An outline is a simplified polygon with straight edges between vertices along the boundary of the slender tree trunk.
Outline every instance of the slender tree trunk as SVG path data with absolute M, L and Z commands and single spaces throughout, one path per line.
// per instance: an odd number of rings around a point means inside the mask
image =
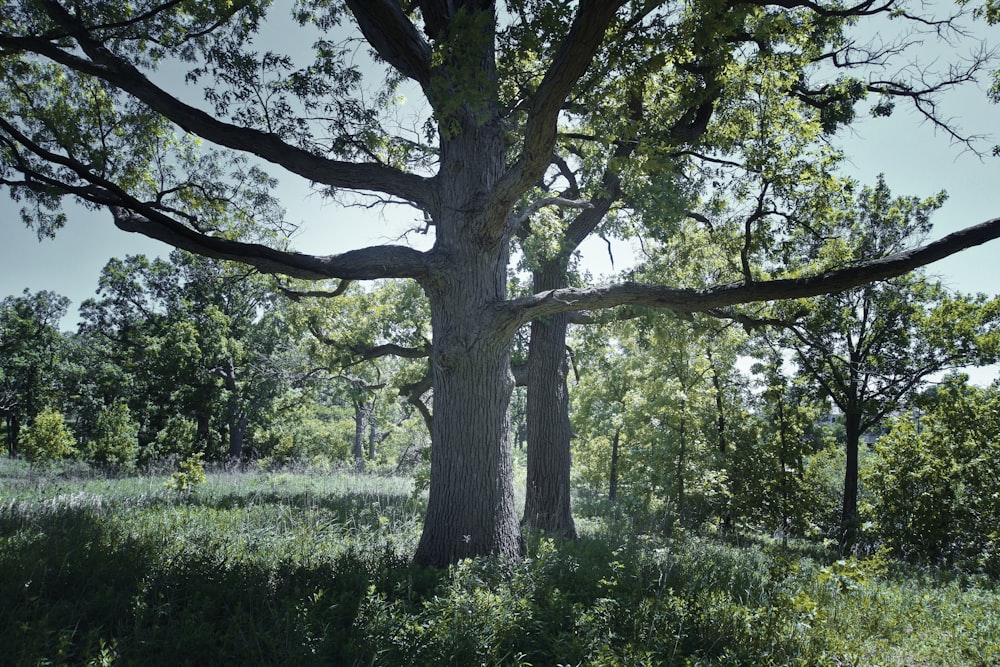
M 237 410 L 237 414 L 231 415 L 229 423 L 229 457 L 231 461 L 238 462 L 242 460 L 244 451 L 244 445 L 246 428 L 248 421 L 248 415 L 241 414 Z
M 570 486 L 572 432 L 568 412 L 569 408 L 567 378 L 566 337 L 569 315 L 561 314 L 532 322 L 526 403 L 527 439 L 527 482 L 523 524 L 550 534 L 576 539 L 577 535 L 571 509 Z M 565 270 L 560 266 L 551 265 L 535 276 L 535 292 L 565 286 Z
M 679 430 L 678 451 L 676 465 L 677 487 L 677 511 L 678 521 L 680 525 L 684 525 L 685 513 L 686 509 L 685 504 L 685 496 L 686 492 L 685 487 L 686 449 L 686 429 L 683 423 Z
M 717 445 L 720 453 L 725 454 L 727 449 L 726 430 L 726 423 L 724 407 L 723 389 L 718 367 L 712 354 L 710 346 L 706 346 L 706 356 L 711 368 L 711 379 L 715 395 Z
M 18 446 L 21 424 L 18 415 L 12 412 L 7 416 L 7 435 L 8 449 L 11 457 L 16 457 L 18 453 Z
M 210 419 L 211 415 L 206 412 L 200 411 L 196 413 L 196 424 L 197 424 L 195 441 L 196 447 L 200 445 L 202 450 L 207 450 L 209 444 L 210 434 Z
M 358 471 L 363 468 L 364 450 L 365 412 L 365 405 L 362 399 L 357 399 L 353 401 L 355 425 L 354 441 L 352 450 L 355 467 Z
M 840 549 L 842 553 L 846 553 L 856 544 L 858 529 L 858 488 L 859 466 L 859 445 L 862 434 L 861 429 L 861 415 L 860 411 L 851 410 L 845 413 L 846 438 L 845 447 L 846 457 L 843 506 L 841 524 Z
M 377 424 L 375 416 L 375 398 L 367 407 L 366 412 L 366 419 L 368 423 L 368 461 L 375 461 L 376 455 L 376 447 L 379 440 L 377 436 Z
M 244 451 L 244 436 L 249 417 L 244 410 L 241 410 L 239 392 L 237 381 L 235 365 L 232 359 L 227 359 L 221 374 L 226 388 L 229 392 L 229 414 L 227 418 L 229 434 L 229 448 L 228 457 L 230 461 L 238 462 L 242 460 Z

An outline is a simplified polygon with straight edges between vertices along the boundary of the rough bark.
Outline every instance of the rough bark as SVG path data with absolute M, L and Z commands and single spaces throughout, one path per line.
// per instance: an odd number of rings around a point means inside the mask
M 434 277 L 422 282 L 430 306 L 433 337 L 431 362 L 434 396 L 430 487 L 424 529 L 413 561 L 422 566 L 443 567 L 468 557 L 495 555 L 509 559 L 518 559 L 524 550 L 514 499 L 508 410 L 514 382 L 510 367 L 513 331 L 499 306 L 506 300 L 509 233 L 504 227 L 505 216 L 483 207 L 505 167 L 504 131 L 501 122 L 482 123 L 472 115 L 460 114 L 454 121 L 462 124 L 463 131 L 441 143 L 441 209 L 434 215 L 437 235 L 431 261 Z M 494 67 L 492 51 L 485 54 L 479 70 L 490 72 Z
M 571 458 L 570 442 L 572 434 L 568 413 L 569 406 L 567 380 L 568 367 L 565 344 L 569 313 L 562 313 L 550 317 L 532 321 L 531 328 L 526 404 L 527 440 L 527 476 L 525 506 L 523 520 L 525 526 L 551 534 L 575 539 L 577 535 L 571 509 L 570 486 Z M 535 291 L 565 286 L 565 273 L 560 264 L 549 266 L 535 274 Z
M 845 468 L 844 493 L 841 522 L 840 549 L 843 554 L 847 552 L 856 544 L 859 523 L 858 512 L 859 447 L 862 433 L 860 412 L 852 411 L 845 414 L 846 439 L 845 443 L 846 463 Z
M 513 474 L 509 433 L 508 407 L 514 382 L 510 369 L 511 339 L 496 332 L 497 327 L 486 314 L 482 294 L 501 296 L 505 287 L 505 263 L 497 264 L 484 257 L 481 261 L 463 261 L 456 257 L 452 277 L 428 290 L 432 313 L 434 406 L 430 490 L 424 528 L 414 559 L 418 565 L 442 567 L 464 558 L 493 554 L 510 559 L 519 558 L 523 548 L 513 493 Z

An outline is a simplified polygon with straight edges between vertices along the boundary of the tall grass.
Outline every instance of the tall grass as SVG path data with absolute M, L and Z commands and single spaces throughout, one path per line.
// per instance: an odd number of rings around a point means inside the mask
M 691 533 L 657 534 L 654 523 L 623 516 L 583 517 L 587 532 L 578 542 L 557 542 L 529 535 L 527 559 L 514 565 L 488 560 L 468 561 L 442 572 L 410 567 L 424 506 L 407 479 L 305 471 L 264 473 L 215 472 L 191 495 L 166 490 L 166 476 L 110 479 L 64 471 L 38 472 L 4 462 L 0 476 L 0 663 L 15 665 L 672 665 L 1000 665 L 1000 599 L 991 582 L 903 570 L 879 557 L 865 561 L 839 561 L 813 547 L 787 548 L 755 540 L 737 544 Z

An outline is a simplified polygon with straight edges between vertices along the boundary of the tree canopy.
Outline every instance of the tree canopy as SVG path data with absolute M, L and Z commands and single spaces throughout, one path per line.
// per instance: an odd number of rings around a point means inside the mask
M 429 298 L 433 336 L 431 355 L 435 410 L 430 500 L 417 562 L 435 565 L 489 552 L 516 558 L 522 547 L 513 499 L 508 431 L 511 337 L 526 322 L 562 313 L 627 305 L 695 312 L 749 302 L 813 296 L 895 276 L 1000 235 L 1000 219 L 976 225 L 923 247 L 883 255 L 875 252 L 849 265 L 777 279 L 756 238 L 784 238 L 809 220 L 776 218 L 767 193 L 729 192 L 756 205 L 742 232 L 741 277 L 733 283 L 678 285 L 659 281 L 549 287 L 511 297 L 506 280 L 516 237 L 526 255 L 566 257 L 542 252 L 598 231 L 589 209 L 630 235 L 668 234 L 688 202 L 711 200 L 721 172 L 767 173 L 771 165 L 758 159 L 769 141 L 821 147 L 824 137 L 850 123 L 866 99 L 875 115 L 887 115 L 902 100 L 960 140 L 965 137 L 936 113 L 936 98 L 990 66 L 985 50 L 935 76 L 911 64 L 913 40 L 866 45 L 850 37 L 851 24 L 882 15 L 918 29 L 956 36 L 953 16 L 933 17 L 891 0 L 846 5 L 799 0 L 682 3 L 644 0 L 562 2 L 509 0 L 295 2 L 289 19 L 263 1 L 213 2 L 62 3 L 55 0 L 0 1 L 0 183 L 24 203 L 23 218 L 44 235 L 64 225 L 63 198 L 110 211 L 115 225 L 199 254 L 251 264 L 262 271 L 311 280 L 415 279 Z M 341 202 L 403 203 L 414 208 L 435 239 L 430 251 L 389 243 L 327 256 L 293 250 L 273 188 L 276 167 L 302 178 Z M 823 179 L 827 169 L 817 151 L 796 151 L 803 177 Z M 262 48 L 263 36 L 281 20 L 284 52 Z M 423 100 L 424 111 L 409 112 L 407 96 Z M 578 217 L 548 215 L 559 208 L 582 210 Z M 816 208 L 812 215 L 835 215 L 835 208 Z

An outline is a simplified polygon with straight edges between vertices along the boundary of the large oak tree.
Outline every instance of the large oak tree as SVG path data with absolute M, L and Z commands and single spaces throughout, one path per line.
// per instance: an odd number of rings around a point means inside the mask
M 65 196 L 108 211 L 118 227 L 203 255 L 253 264 L 260 270 L 307 279 L 405 278 L 418 281 L 431 304 L 434 407 L 431 489 L 417 563 L 439 565 L 482 553 L 518 557 L 521 541 L 513 493 L 507 410 L 513 380 L 509 364 L 512 334 L 526 322 L 583 309 L 641 305 L 691 312 L 749 302 L 817 295 L 891 277 L 1000 235 L 1000 220 L 975 226 L 919 249 L 795 279 L 761 281 L 748 272 L 740 282 L 699 288 L 629 282 L 597 286 L 556 286 L 511 299 L 506 292 L 511 242 L 528 214 L 559 200 L 558 193 L 540 191 L 561 138 L 573 132 L 596 139 L 579 159 L 589 169 L 649 179 L 652 191 L 663 168 L 681 172 L 690 156 L 684 142 L 696 140 L 716 115 L 756 95 L 760 82 L 779 87 L 802 116 L 831 129 L 851 118 L 854 106 L 869 93 L 926 103 L 935 91 L 969 78 L 984 64 L 981 58 L 932 82 L 845 76 L 840 70 L 883 63 L 881 55 L 859 48 L 842 35 L 846 20 L 878 14 L 908 15 L 892 0 L 852 5 L 794 0 L 740 2 L 624 0 L 566 2 L 465 0 L 297 2 L 292 10 L 301 34 L 282 37 L 290 53 L 258 52 L 253 39 L 273 25 L 266 3 L 174 0 L 121 3 L 21 0 L 0 3 L 0 181 L 25 203 L 25 216 L 44 235 L 65 222 L 60 203 Z M 274 204 L 268 172 L 280 167 L 343 200 L 353 192 L 412 205 L 433 229 L 435 245 L 426 252 L 402 245 L 378 245 L 330 256 L 296 252 L 280 239 L 281 211 Z M 418 119 L 400 112 L 400 85 L 426 101 L 428 113 Z M 367 45 L 384 76 L 373 82 L 355 61 L 359 42 Z M 710 159 L 724 159 L 728 147 L 719 143 Z M 615 189 L 583 193 L 595 202 Z

